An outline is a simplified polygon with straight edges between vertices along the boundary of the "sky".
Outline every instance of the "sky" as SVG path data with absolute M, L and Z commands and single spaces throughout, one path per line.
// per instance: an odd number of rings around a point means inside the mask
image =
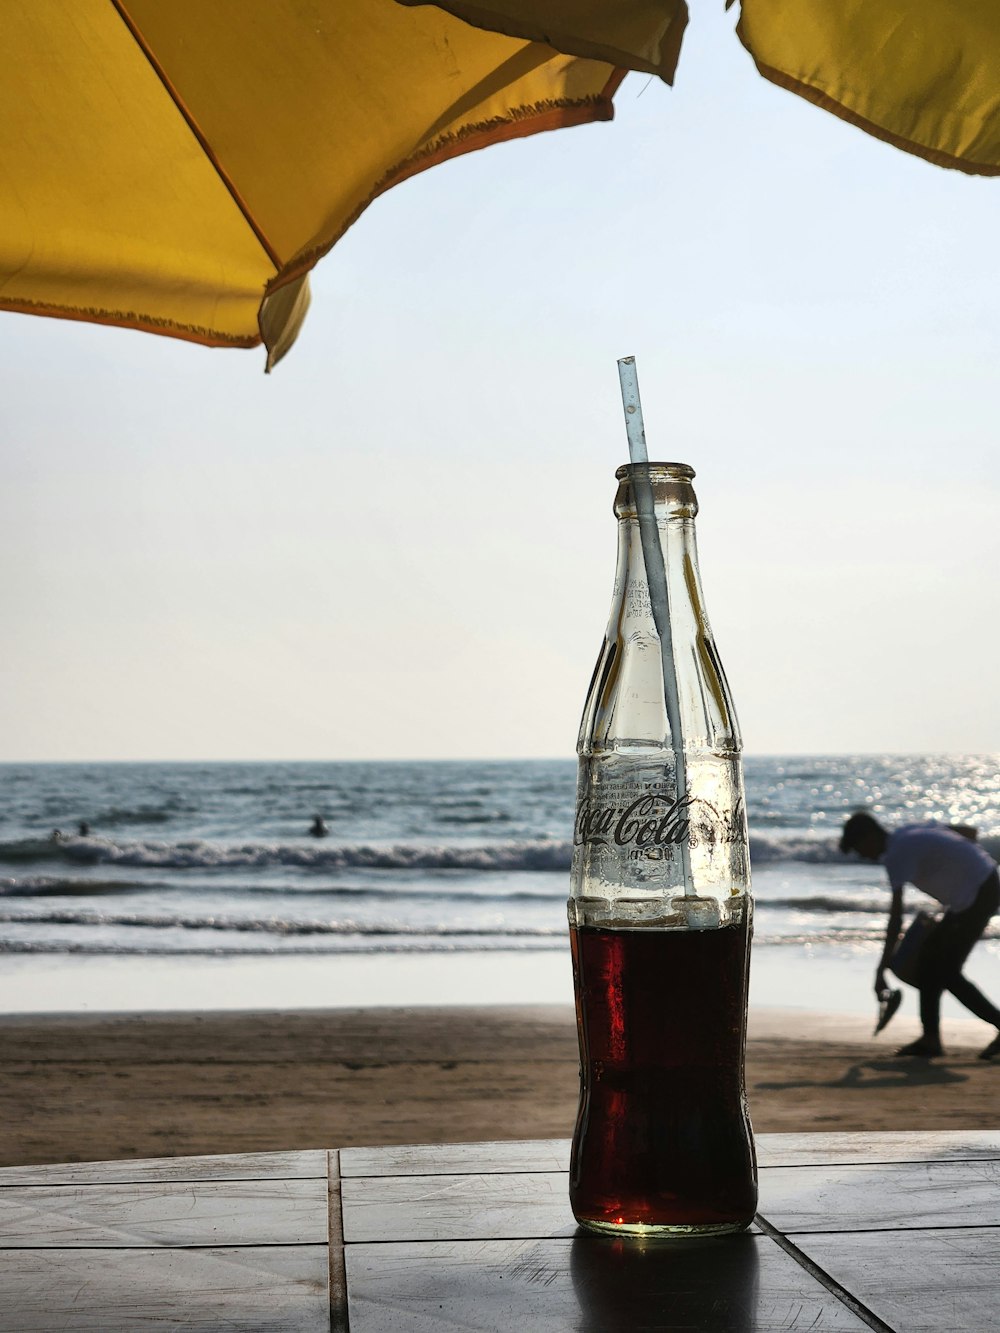
M 0 313 L 0 625 L 0 761 L 571 757 L 585 691 L 608 616 L 615 561 L 614 469 L 628 457 L 615 360 L 636 355 L 651 457 L 686 461 L 695 467 L 701 568 L 710 619 L 735 698 L 747 753 L 1000 751 L 997 416 L 1000 285 L 996 261 L 1000 182 L 940 169 L 875 140 L 760 78 L 732 31 L 736 13 L 694 13 L 674 88 L 631 74 L 616 95 L 616 119 L 495 147 L 437 167 L 381 196 L 313 273 L 313 305 L 297 345 L 270 377 L 261 350 L 210 350 L 142 333 Z

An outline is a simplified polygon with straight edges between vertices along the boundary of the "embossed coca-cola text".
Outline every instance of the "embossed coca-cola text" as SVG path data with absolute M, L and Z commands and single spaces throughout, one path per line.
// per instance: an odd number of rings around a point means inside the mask
M 688 843 L 691 847 L 740 841 L 746 836 L 742 802 L 732 811 L 720 812 L 709 802 L 701 798 L 688 796 L 678 801 L 657 790 L 642 794 L 626 806 L 611 806 L 584 800 L 578 806 L 574 838 L 575 845 L 609 845 L 642 848 Z

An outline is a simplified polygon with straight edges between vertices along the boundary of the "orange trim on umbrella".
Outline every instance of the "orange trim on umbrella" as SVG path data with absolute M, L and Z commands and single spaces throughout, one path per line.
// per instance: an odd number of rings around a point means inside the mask
M 180 324 L 166 319 L 139 315 L 134 312 L 118 312 L 101 308 L 63 307 L 22 299 L 10 299 L 0 296 L 0 310 L 131 329 L 215 347 L 255 348 L 263 342 L 260 335 L 228 335 L 201 326 Z

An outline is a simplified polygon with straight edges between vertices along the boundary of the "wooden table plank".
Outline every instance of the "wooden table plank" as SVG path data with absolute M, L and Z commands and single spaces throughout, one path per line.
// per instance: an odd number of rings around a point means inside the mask
M 786 1235 L 815 1231 L 848 1231 L 895 1230 L 952 1226 L 1000 1226 L 1000 1159 L 942 1160 L 911 1163 L 886 1163 L 870 1166 L 772 1167 L 761 1172 L 759 1212 L 770 1224 Z
M 795 1237 L 795 1245 L 852 1292 L 891 1327 L 913 1333 L 994 1333 L 1000 1324 L 1000 1230 L 992 1228 L 950 1228 L 946 1230 L 819 1234 Z
M 708 1241 L 626 1243 L 588 1236 L 570 1239 L 348 1245 L 347 1262 L 351 1333 L 453 1333 L 456 1329 L 509 1333 L 512 1329 L 535 1333 L 641 1333 L 704 1330 L 708 1333 L 756 1333 L 763 1330 L 858 1330 L 871 1327 L 766 1237 L 745 1235 Z
M 439 1333 L 456 1329 L 640 1333 L 644 1330 L 858 1329 L 871 1325 L 770 1238 L 755 1234 L 702 1242 L 623 1242 L 576 1233 L 566 1194 L 567 1140 L 350 1150 L 328 1155 L 319 1151 L 8 1169 L 0 1179 L 0 1330 L 164 1328 L 313 1329 L 346 1327 L 338 1229 L 342 1215 L 352 1333 Z M 982 1333 L 996 1326 L 994 1293 L 1000 1288 L 1000 1134 L 761 1135 L 761 1211 L 805 1256 L 893 1328 L 915 1333 Z
M 246 1333 L 328 1333 L 330 1326 L 326 1245 L 229 1249 L 153 1250 L 0 1250 L 0 1332 L 5 1333 L 45 1333 L 69 1329 L 76 1333 L 116 1333 L 120 1330 L 154 1328 L 158 1330 L 228 1329 Z
M 341 1180 L 344 1242 L 459 1240 L 572 1236 L 578 1227 L 569 1206 L 567 1176 L 563 1171 L 464 1175 L 385 1177 Z
M 82 1246 L 131 1247 L 202 1245 L 326 1244 L 328 1233 L 328 1193 L 326 1180 L 212 1181 L 207 1182 L 26 1187 L 0 1190 L 0 1245 L 64 1248 Z
M 412 1241 L 479 1240 L 512 1238 L 531 1239 L 574 1236 L 578 1227 L 569 1206 L 567 1172 L 507 1172 L 494 1174 L 349 1178 L 341 1181 L 344 1235 L 347 1244 L 377 1241 Z
M 476 1143 L 394 1146 L 378 1148 L 347 1148 L 340 1151 L 342 1177 L 468 1174 L 483 1174 L 537 1171 L 569 1171 L 570 1139 L 553 1139 Z
M 757 1135 L 758 1162 L 761 1167 L 854 1163 L 1000 1157 L 1000 1131 L 970 1131 L 953 1134 L 932 1132 L 805 1134 L 777 1133 Z M 354 1148 L 340 1150 L 343 1177 L 463 1174 L 569 1170 L 570 1139 L 478 1143 Z
M 26 1185 L 99 1184 L 164 1181 L 232 1180 L 325 1178 L 327 1173 L 327 1151 L 317 1150 L 177 1157 L 0 1168 L 0 1187 Z
M 975 1158 L 1000 1158 L 1000 1130 L 949 1133 L 916 1131 L 893 1133 L 771 1133 L 757 1136 L 758 1166 L 832 1165 L 850 1163 L 899 1162 Z

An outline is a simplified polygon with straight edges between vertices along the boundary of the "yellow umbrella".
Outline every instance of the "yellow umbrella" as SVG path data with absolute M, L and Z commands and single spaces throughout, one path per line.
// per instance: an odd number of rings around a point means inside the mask
M 268 347 L 268 368 L 292 345 L 308 305 L 307 273 L 380 192 L 439 161 L 506 139 L 613 116 L 612 93 L 628 69 L 672 79 L 688 14 L 684 0 L 509 0 L 502 3 L 429 5 L 387 0 L 33 0 L 4 8 L 5 63 L 0 100 L 0 309 L 112 323 L 216 345 Z M 1000 173 L 1000 4 L 995 0 L 743 0 L 738 32 L 765 76 L 877 135 L 939 164 L 985 174 Z

